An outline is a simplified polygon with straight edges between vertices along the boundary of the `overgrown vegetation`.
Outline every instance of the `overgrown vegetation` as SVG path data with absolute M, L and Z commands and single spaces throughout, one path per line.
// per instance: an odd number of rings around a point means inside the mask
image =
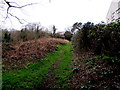
M 34 40 L 45 37 L 50 37 L 50 33 L 48 31 L 38 30 L 32 31 L 34 30 L 23 30 L 23 29 L 20 31 L 11 31 L 3 30 L 2 33 L 3 34 L 2 37 L 3 39 L 2 40 L 5 44 L 5 42 L 8 43 L 17 43 L 24 42 L 30 40 Z
M 115 55 L 119 56 L 120 54 L 120 50 L 119 52 L 120 48 L 120 23 L 111 23 L 107 25 L 103 24 L 99 24 L 95 25 L 93 23 L 89 22 L 88 22 L 84 24 L 82 29 L 78 30 L 74 36 L 73 39 L 73 45 L 74 49 L 79 51 L 82 50 L 91 50 L 95 53 L 93 54 L 99 55 L 99 54 L 111 56 L 117 56 Z
M 74 35 L 72 39 L 74 51 L 74 56 L 75 56 L 73 64 L 73 67 L 76 67 L 80 69 L 78 75 L 81 75 L 79 76 L 76 75 L 78 74 L 75 74 L 73 79 L 75 79 L 76 80 L 72 80 L 74 84 L 73 86 L 72 84 L 72 88 L 83 89 L 99 89 L 97 88 L 104 89 L 119 89 L 120 83 L 119 84 L 120 80 L 119 81 L 120 75 L 119 71 L 120 69 L 120 29 L 120 23 L 118 22 L 113 22 L 109 24 L 105 25 L 107 24 L 102 23 L 94 25 L 93 23 L 89 22 L 88 22 L 83 25 L 78 24 L 80 23 L 76 23 L 75 22 L 74 27 L 76 26 L 78 30 Z M 80 83 L 78 84 L 75 83 L 78 82 Z M 110 77 L 112 78 L 109 78 Z M 79 79 L 80 78 L 82 79 Z M 78 87 L 75 87 L 76 86 Z
M 72 32 L 68 31 L 67 30 L 64 34 L 65 38 L 66 39 L 70 41 L 71 41 L 72 36 L 73 36 Z
M 42 61 L 37 62 L 32 64 L 30 64 L 26 67 L 20 70 L 16 70 L 8 72 L 4 72 L 3 75 L 3 89 L 34 89 L 43 83 L 45 79 L 49 74 L 49 69 L 51 69 L 51 66 L 55 64 L 58 59 L 60 59 L 60 68 L 59 68 L 55 71 L 54 71 L 56 75 L 56 79 L 57 77 L 62 88 L 67 86 L 68 86 L 68 83 L 65 81 L 68 80 L 70 78 L 71 74 L 71 68 L 69 66 L 71 62 L 72 58 L 71 47 L 70 48 L 70 43 L 67 44 L 59 46 L 59 48 L 55 51 L 47 55 L 45 59 Z M 54 88 L 57 87 L 56 85 Z M 64 53 L 64 57 L 63 55 Z M 52 81 L 52 78 L 51 79 Z M 62 83 L 63 82 L 65 83 Z
M 38 24 L 29 24 L 24 27 L 21 31 L 6 31 L 4 30 L 2 34 L 3 40 L 2 38 L 3 44 L 3 55 L 2 53 L 3 61 L 3 88 L 7 89 L 26 88 L 31 89 L 48 88 L 52 87 L 53 88 L 61 88 L 84 89 L 120 89 L 120 53 L 120 23 L 118 22 L 113 22 L 109 24 L 101 23 L 94 25 L 94 23 L 88 22 L 84 24 L 76 22 L 73 26 L 71 30 L 67 31 L 63 34 L 64 33 L 56 33 L 57 28 L 53 25 L 53 32 L 51 33 L 46 30 L 44 30 L 45 28 L 41 27 L 40 28 Z M 66 43 L 67 41 L 63 39 L 54 39 L 57 38 L 64 38 L 72 42 L 73 50 L 74 54 L 74 59 L 71 66 L 72 55 L 71 44 L 69 43 L 61 46 L 57 49 L 57 45 Z M 48 52 L 54 51 L 52 50 L 57 50 L 46 56 L 46 59 L 45 56 Z M 43 37 L 47 37 L 48 38 L 43 38 Z M 54 37 L 55 38 L 50 38 L 50 37 Z M 73 70 L 70 69 L 73 67 Z M 72 41 L 71 40 L 72 37 Z
M 10 30 L 8 31 L 7 29 L 1 30 L 2 40 L 3 44 L 10 43 L 10 44 L 14 44 L 31 40 L 35 40 L 41 38 L 49 38 L 51 37 L 56 38 L 60 38 L 64 39 L 64 34 L 60 33 L 61 32 L 56 32 L 57 29 L 53 24 L 52 31 L 49 31 L 48 28 L 44 27 L 39 23 L 29 23 L 25 25 L 20 29 L 22 30 Z
M 24 42 L 22 42 L 19 44 L 11 46 L 3 46 L 3 50 L 2 59 L 3 72 L 6 71 L 10 71 L 15 69 L 15 70 L 17 69 L 18 70 L 23 67 L 25 67 L 30 64 L 34 62 L 41 61 L 42 61 L 42 60 L 45 56 L 48 53 L 56 49 L 57 49 L 57 45 L 59 44 L 63 44 L 69 41 L 61 39 L 49 38 L 40 38 L 42 39 L 28 41 Z

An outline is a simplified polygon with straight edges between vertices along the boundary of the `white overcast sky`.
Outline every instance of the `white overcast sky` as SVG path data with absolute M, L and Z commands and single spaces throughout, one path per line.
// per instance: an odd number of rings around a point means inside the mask
M 28 3 L 32 3 L 34 2 L 39 4 L 37 4 L 20 9 L 11 9 L 11 12 L 15 15 L 16 15 L 21 18 L 24 19 L 29 22 L 40 22 L 43 26 L 48 27 L 50 26 L 48 25 L 55 25 L 58 30 L 60 31 L 64 31 L 65 28 L 71 26 L 76 22 L 80 22 L 84 23 L 88 21 L 95 22 L 93 23 L 98 23 L 102 21 L 106 22 L 106 16 L 110 6 L 112 0 L 51 0 L 51 3 L 49 3 L 49 0 L 14 0 L 21 5 L 23 5 Z M 17 20 L 12 18 L 12 25 L 9 21 L 9 20 L 4 23 L 0 24 L 3 25 L 5 27 L 7 27 L 19 29 L 21 26 L 21 25 Z M 13 0 L 11 0 L 12 2 Z

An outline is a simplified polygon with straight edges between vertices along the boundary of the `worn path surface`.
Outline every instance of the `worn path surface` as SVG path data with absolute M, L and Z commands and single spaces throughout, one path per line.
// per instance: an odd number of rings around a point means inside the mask
M 69 84 L 69 79 L 71 76 L 71 65 L 70 67 L 72 59 L 72 55 L 71 44 L 69 43 L 66 44 L 61 46 L 60 47 L 51 57 L 48 58 L 51 59 L 54 57 L 55 61 L 54 65 L 53 63 L 52 65 L 49 69 L 49 72 L 43 83 L 37 87 L 37 89 L 46 88 L 46 89 L 61 88 L 68 88 Z

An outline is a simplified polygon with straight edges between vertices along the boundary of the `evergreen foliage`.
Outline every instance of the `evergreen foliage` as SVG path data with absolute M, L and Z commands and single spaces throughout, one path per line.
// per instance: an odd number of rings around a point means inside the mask
M 73 35 L 70 31 L 66 31 L 64 34 L 65 38 L 66 39 L 70 41 L 71 41 L 71 39 Z
M 73 43 L 73 47 L 74 49 L 79 51 L 84 50 L 90 50 L 94 52 L 94 54 L 98 55 L 101 54 L 111 56 L 117 55 L 118 57 L 120 54 L 120 23 L 118 23 L 114 22 L 106 25 L 104 24 L 98 24 L 94 25 L 94 24 L 90 22 L 86 22 L 88 23 L 85 23 L 81 29 L 76 32 L 76 35 L 75 33 L 72 39 Z

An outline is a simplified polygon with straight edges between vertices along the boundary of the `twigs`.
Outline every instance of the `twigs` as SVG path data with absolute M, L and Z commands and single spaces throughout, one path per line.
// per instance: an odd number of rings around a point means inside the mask
M 4 0 L 4 5 L 5 3 L 8 7 L 7 8 L 7 14 L 5 18 L 5 21 L 8 17 L 9 19 L 9 15 L 15 18 L 22 24 L 23 24 L 22 20 L 18 17 L 15 15 L 11 13 L 10 14 L 10 9 L 13 8 L 19 8 L 17 9 L 23 8 L 27 6 L 33 5 L 34 4 L 38 4 L 36 3 L 32 3 L 20 6 L 15 2 L 10 2 L 6 0 Z M 15 4 L 17 5 L 13 5 L 13 3 Z M 25 21 L 25 20 L 24 19 L 24 21 Z
M 16 16 L 12 15 L 14 14 L 8 13 L 10 15 L 15 18 L 22 24 L 23 24 L 21 19 Z
M 22 20 L 23 22 L 23 19 L 21 19 L 16 15 L 13 13 L 11 13 L 11 9 L 16 9 L 14 8 L 19 9 L 32 5 L 37 4 L 39 3 L 31 3 L 23 5 L 20 5 L 20 3 L 17 3 L 15 0 L 14 2 L 7 0 L 2 0 L 2 2 L 0 2 L 1 6 L 0 7 L 0 11 L 6 11 L 5 14 L 6 12 L 6 16 L 5 17 L 3 16 L 5 18 L 4 22 L 5 21 L 7 20 L 5 19 L 10 19 L 10 17 L 16 18 L 21 24 L 23 24 Z M 51 0 L 49 0 L 49 3 L 51 3 Z M 2 5 L 5 5 L 6 7 L 6 8 L 3 6 Z M 2 9 L 6 9 L 4 10 L 2 10 Z M 24 19 L 24 21 L 25 21 L 25 20 Z

